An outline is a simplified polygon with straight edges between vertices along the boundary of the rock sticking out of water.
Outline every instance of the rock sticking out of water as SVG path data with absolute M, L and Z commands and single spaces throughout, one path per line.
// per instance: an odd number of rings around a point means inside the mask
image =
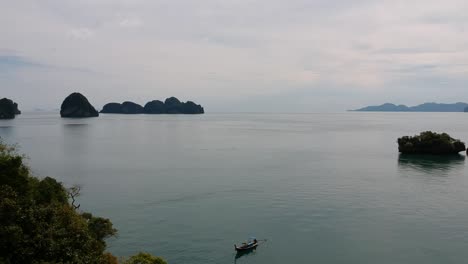
M 426 131 L 414 136 L 405 136 L 397 139 L 398 145 L 398 149 L 400 153 L 407 154 L 432 154 L 437 155 L 456 154 L 462 151 L 466 150 L 465 144 L 459 140 L 451 137 L 448 134 L 444 133 L 439 134 L 431 131 Z
M 0 119 L 14 119 L 16 115 L 22 114 L 21 113 L 21 112 L 18 108 L 18 104 L 7 98 L 4 98 L 0 100 Z
M 65 98 L 61 106 L 61 110 L 60 111 L 61 117 L 73 118 L 77 118 L 96 117 L 100 115 L 93 106 L 89 102 L 86 97 L 79 93 L 73 93 Z

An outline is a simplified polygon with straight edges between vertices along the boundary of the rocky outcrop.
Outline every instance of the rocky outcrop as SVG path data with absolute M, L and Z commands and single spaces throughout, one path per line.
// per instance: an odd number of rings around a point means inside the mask
M 143 107 L 140 105 L 133 102 L 127 101 L 123 103 L 122 104 L 122 113 L 125 114 L 142 114 L 144 111 Z
M 101 113 L 122 114 L 140 114 L 144 112 L 144 110 L 142 106 L 133 102 L 127 101 L 121 104 L 119 103 L 109 103 L 105 105 L 101 111 Z
M 109 103 L 105 105 L 104 105 L 103 109 L 99 112 L 104 113 L 121 113 L 122 111 L 122 105 L 119 103 Z
M 157 100 L 151 101 L 146 103 L 144 107 L 135 103 L 131 102 L 125 102 L 121 104 L 117 103 L 110 103 L 105 105 L 101 111 L 101 113 L 108 113 L 131 114 L 142 114 L 140 113 L 149 114 L 203 114 L 204 112 L 203 107 L 191 101 L 181 102 L 175 97 L 169 97 L 164 102 Z
M 147 114 L 162 114 L 166 113 L 165 106 L 164 102 L 158 100 L 154 100 L 147 103 L 144 107 L 144 112 Z
M 182 103 L 175 97 L 169 97 L 171 98 L 167 98 L 164 103 L 165 105 L 167 115 L 168 114 L 181 114 L 182 112 Z
M 13 105 L 14 105 L 14 109 L 15 115 L 20 115 L 21 113 L 21 112 L 18 108 L 18 104 L 14 102 Z
M 14 119 L 15 117 L 15 115 L 21 114 L 21 113 L 18 108 L 18 104 L 7 98 L 4 98 L 0 100 L 0 119 Z
M 185 114 L 203 114 L 204 112 L 204 108 L 199 105 L 198 105 L 191 101 L 187 101 L 182 107 L 182 112 Z
M 93 106 L 89 102 L 86 97 L 79 93 L 73 93 L 65 98 L 61 106 L 60 115 L 65 118 L 77 118 L 96 117 L 100 115 Z
M 436 155 L 455 154 L 465 150 L 466 148 L 464 143 L 457 139 L 454 139 L 445 133 L 438 134 L 430 131 L 426 131 L 414 136 L 405 136 L 397 139 L 398 145 L 398 149 L 400 153 L 407 154 L 432 154 Z
M 173 97 L 171 97 L 166 99 L 164 103 L 165 105 L 166 113 L 169 114 L 203 114 L 204 112 L 204 108 L 199 105 L 198 105 L 191 101 L 185 102 L 187 103 L 180 102 L 177 98 Z

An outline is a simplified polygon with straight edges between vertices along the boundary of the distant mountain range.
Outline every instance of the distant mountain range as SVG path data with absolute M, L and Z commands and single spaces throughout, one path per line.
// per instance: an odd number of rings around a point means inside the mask
M 450 104 L 428 103 L 421 104 L 416 106 L 409 107 L 405 105 L 396 105 L 391 103 L 387 103 L 377 106 L 370 106 L 350 111 L 368 111 L 391 112 L 464 112 L 468 112 L 468 103 L 457 102 L 459 103 Z

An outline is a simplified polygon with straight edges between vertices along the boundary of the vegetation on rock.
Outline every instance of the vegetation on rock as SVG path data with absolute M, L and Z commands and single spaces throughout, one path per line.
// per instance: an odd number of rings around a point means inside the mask
M 61 112 L 60 110 L 61 117 L 77 118 L 92 117 L 96 117 L 100 115 L 93 106 L 89 102 L 86 97 L 79 93 L 73 93 L 66 97 L 61 106 Z
M 104 252 L 106 248 L 106 238 L 114 236 L 117 232 L 109 219 L 94 216 L 89 213 L 78 211 L 79 206 L 69 202 L 69 197 L 74 199 L 80 189 L 74 189 L 71 193 L 61 183 L 50 177 L 39 179 L 31 176 L 29 167 L 24 164 L 22 156 L 17 154 L 14 148 L 0 142 L 0 263 L 10 264 L 17 263 L 49 263 L 106 264 L 117 263 L 117 258 L 108 253 Z M 147 262 L 151 263 L 166 263 L 164 262 Z M 130 262 L 134 263 L 147 263 L 145 262 Z M 155 259 L 160 258 L 150 256 Z
M 150 254 L 142 252 L 140 252 L 140 253 L 136 255 L 129 258 L 128 260 L 124 261 L 124 264 L 166 264 L 168 263 L 164 260 L 162 258 L 153 256 Z
M 405 136 L 397 139 L 399 152 L 406 154 L 438 154 L 436 155 L 445 154 L 455 154 L 465 150 L 466 148 L 464 143 L 459 140 L 451 138 L 448 134 L 444 133 L 439 134 L 431 131 L 427 131 L 414 136 Z

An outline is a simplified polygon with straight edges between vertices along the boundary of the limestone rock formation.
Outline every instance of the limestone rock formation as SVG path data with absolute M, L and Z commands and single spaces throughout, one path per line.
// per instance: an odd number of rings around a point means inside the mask
M 144 112 L 147 114 L 162 114 L 166 113 L 166 110 L 164 102 L 158 100 L 154 100 L 149 102 L 144 106 Z
M 61 117 L 74 118 L 97 117 L 99 114 L 93 106 L 89 102 L 86 97 L 79 93 L 73 93 L 66 97 L 61 106 L 60 113 Z
M 101 111 L 101 113 L 122 113 L 122 105 L 119 103 L 109 103 L 105 105 Z
M 140 114 L 144 112 L 142 106 L 133 102 L 127 101 L 123 103 L 122 104 L 122 113 L 125 114 Z
M 21 113 L 18 109 L 18 107 L 17 103 L 16 103 L 11 100 L 7 98 L 4 98 L 0 100 L 0 119 L 14 119 L 15 117 L 15 115 L 17 115 Z
M 158 100 L 154 100 L 146 103 L 144 107 L 140 105 L 133 102 L 128 101 L 121 104 L 117 103 L 109 103 L 105 105 L 101 111 L 101 113 L 108 113 L 131 114 L 142 114 L 140 113 L 149 114 L 203 114 L 204 110 L 202 106 L 195 103 L 191 101 L 187 101 L 186 103 L 180 101 L 174 97 L 170 97 L 163 102 Z
M 173 97 L 171 97 L 166 99 L 164 103 L 165 105 L 166 113 L 169 114 L 203 114 L 204 112 L 204 108 L 199 105 L 198 105 L 191 101 L 185 102 L 187 103 L 180 102 L 177 98 Z
M 13 104 L 14 106 L 15 115 L 20 115 L 21 113 L 21 112 L 18 108 L 18 104 L 14 102 Z
M 105 105 L 101 111 L 101 113 L 122 114 L 139 114 L 144 113 L 144 110 L 142 106 L 133 102 L 127 101 L 121 104 L 119 103 L 109 103 Z

